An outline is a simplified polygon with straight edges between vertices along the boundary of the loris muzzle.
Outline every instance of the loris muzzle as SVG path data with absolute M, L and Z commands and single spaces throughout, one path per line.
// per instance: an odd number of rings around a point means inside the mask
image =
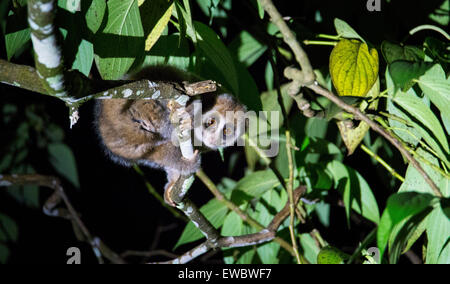
M 182 175 L 194 174 L 200 168 L 201 154 L 196 154 L 191 160 L 183 157 L 176 139 L 176 126 L 170 121 L 175 115 L 182 116 L 183 126 L 192 129 L 192 142 L 197 152 L 202 152 L 208 150 L 214 150 L 232 145 L 239 139 L 245 129 L 243 119 L 245 107 L 232 96 L 227 94 L 205 94 L 200 99 L 192 100 L 176 114 L 169 106 L 170 100 L 165 100 L 141 99 L 142 100 L 114 99 L 97 100 L 96 107 L 96 128 L 101 141 L 107 154 L 115 163 L 130 167 L 133 163 L 166 170 L 168 182 L 165 187 L 166 193 L 168 188 Z M 171 201 L 165 194 L 166 202 L 172 205 Z

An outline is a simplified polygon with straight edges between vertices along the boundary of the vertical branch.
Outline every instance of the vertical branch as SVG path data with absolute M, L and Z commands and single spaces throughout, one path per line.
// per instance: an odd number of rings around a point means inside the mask
M 58 30 L 54 23 L 56 7 L 56 0 L 28 0 L 28 20 L 31 30 L 31 36 L 33 47 L 35 54 L 35 63 L 38 74 L 43 84 L 49 95 L 60 97 L 67 96 L 66 84 L 64 78 L 64 70 L 62 54 L 62 49 L 58 42 L 58 38 L 57 34 Z
M 293 51 L 297 61 L 300 65 L 302 70 L 303 77 L 303 81 L 306 85 L 315 82 L 315 75 L 312 68 L 307 55 L 296 39 L 295 35 L 291 31 L 284 20 L 281 15 L 273 4 L 271 0 L 258 0 L 261 5 L 271 18 L 271 20 L 280 30 L 283 36 L 285 42 L 291 49 Z

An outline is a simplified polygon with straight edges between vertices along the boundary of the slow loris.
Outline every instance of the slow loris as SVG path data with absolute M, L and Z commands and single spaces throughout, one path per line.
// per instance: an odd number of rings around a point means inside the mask
M 201 103 L 202 107 L 201 123 L 195 133 L 201 133 L 201 146 L 195 147 L 196 153 L 192 159 L 183 158 L 180 148 L 173 141 L 175 127 L 170 120 L 173 114 L 169 106 L 170 100 L 153 100 L 145 99 L 139 100 L 115 99 L 97 100 L 96 113 L 96 125 L 99 136 L 107 154 L 114 162 L 126 166 L 130 166 L 135 163 L 155 168 L 160 168 L 166 170 L 168 182 L 165 187 L 165 201 L 173 206 L 175 205 L 169 197 L 169 190 L 181 175 L 189 175 L 199 170 L 201 158 L 197 151 L 215 150 L 219 148 L 231 145 L 239 139 L 244 130 L 243 114 L 245 107 L 229 94 L 220 94 L 206 94 L 195 100 L 190 101 L 186 106 L 184 114 L 188 116 L 184 118 L 184 124 L 188 123 L 190 128 L 194 127 L 194 104 Z M 187 74 L 177 69 L 170 67 L 155 66 L 146 68 L 131 78 L 134 79 L 146 79 L 154 81 L 168 81 L 180 83 L 189 79 Z M 192 138 L 199 138 L 191 134 Z

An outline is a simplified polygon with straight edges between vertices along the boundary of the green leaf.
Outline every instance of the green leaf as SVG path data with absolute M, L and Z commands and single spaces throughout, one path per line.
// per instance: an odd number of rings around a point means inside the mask
M 228 208 L 221 202 L 216 199 L 212 199 L 206 204 L 200 208 L 200 212 L 208 219 L 215 228 L 219 228 L 223 223 L 228 212 Z M 175 249 L 181 245 L 195 241 L 200 239 L 204 237 L 200 230 L 191 222 L 189 222 L 183 231 L 183 232 L 179 239 L 174 248 Z
M 66 144 L 58 143 L 53 143 L 48 145 L 48 151 L 50 155 L 50 161 L 56 171 L 69 180 L 75 187 L 79 188 L 79 180 L 78 175 L 75 158 L 71 149 Z
M 265 193 L 262 197 L 262 201 L 256 204 L 254 214 L 251 214 L 251 218 L 252 217 L 264 226 L 268 226 L 272 220 L 275 214 L 283 208 L 287 201 L 287 196 L 286 191 L 282 190 L 280 195 L 276 190 L 270 190 Z M 275 242 L 271 242 L 258 246 L 257 252 L 263 264 L 277 264 L 279 261 L 278 257 L 278 253 L 280 249 L 280 245 Z M 284 227 L 282 226 L 278 229 L 280 230 Z
M 236 37 L 230 44 L 228 48 L 232 54 L 236 56 L 238 61 L 242 63 L 247 67 L 251 66 L 267 49 L 267 46 L 263 45 L 252 36 L 251 34 L 244 30 L 240 33 Z
M 239 93 L 239 86 L 238 79 L 235 67 L 231 55 L 226 47 L 215 32 L 211 28 L 204 24 L 199 22 L 194 22 L 194 26 L 197 33 L 197 45 L 208 58 L 221 73 L 225 77 L 226 82 L 222 82 L 228 86 L 232 92 L 236 94 Z
M 275 111 L 275 113 L 278 117 L 278 121 L 279 121 L 278 125 L 272 125 L 270 126 L 278 128 L 283 125 L 284 119 L 283 114 L 282 116 L 281 108 L 278 102 L 277 96 L 278 96 L 277 90 L 270 90 L 261 94 L 261 99 L 263 110 L 268 112 L 267 115 L 267 120 L 270 124 L 272 121 L 272 115 L 271 111 Z M 293 100 L 291 96 L 289 96 L 287 91 L 289 84 L 284 84 L 286 85 L 281 86 L 281 94 L 283 103 L 288 114 L 291 108 L 293 104 Z
M 344 261 L 349 258 L 349 255 L 345 254 L 335 247 L 328 246 L 323 248 L 322 248 L 317 256 L 317 264 L 344 264 Z
M 446 78 L 445 72 L 439 64 L 435 64 L 422 76 L 418 80 L 419 85 L 425 94 L 440 111 L 442 115 L 448 119 L 450 119 L 449 107 L 450 105 L 450 77 Z
M 238 236 L 256 232 L 254 230 L 254 229 L 243 223 L 243 221 L 238 214 L 233 211 L 231 211 L 226 217 L 222 227 L 221 234 L 224 236 Z M 251 247 L 246 247 L 242 248 L 222 248 L 225 256 L 223 261 L 228 264 L 238 263 L 245 264 L 251 263 L 254 256 L 255 252 Z M 229 254 L 231 256 L 226 256 Z
M 389 118 L 388 121 L 390 126 L 394 128 L 393 131 L 396 135 L 400 137 L 403 141 L 415 146 L 417 145 L 422 137 L 421 132 L 416 128 L 391 118 Z M 387 100 L 387 109 L 389 113 L 398 117 L 408 122 L 408 115 L 389 98 Z M 393 81 L 390 74 L 387 69 L 385 73 L 386 79 L 387 88 L 389 91 L 389 95 L 395 94 L 394 89 L 395 89 Z M 429 99 L 427 97 L 419 98 L 413 88 L 411 88 L 405 93 L 411 96 L 416 97 L 421 100 L 423 105 L 429 107 L 430 105 Z M 400 92 L 400 90 L 397 91 Z
M 309 263 L 313 264 L 317 264 L 318 255 L 320 251 L 319 247 L 317 246 L 316 241 L 312 238 L 310 234 L 306 233 L 304 233 L 300 235 L 299 240 L 300 246 L 304 256 L 308 261 Z
M 430 211 L 431 213 L 431 208 L 430 208 L 420 213 L 410 217 L 406 218 L 399 223 L 393 227 L 389 240 L 389 263 L 393 264 L 397 263 L 398 259 L 402 253 L 408 251 L 415 242 L 422 234 L 425 231 Z
M 387 202 L 387 206 L 382 216 L 378 227 L 377 236 L 377 242 L 380 253 L 380 260 L 382 257 L 392 231 L 393 227 L 406 218 L 413 216 L 421 212 L 431 205 L 436 199 L 433 195 L 429 194 L 413 192 L 402 192 L 390 196 Z
M 0 241 L 2 242 L 6 242 L 10 241 L 15 242 L 18 240 L 18 227 L 16 223 L 13 219 L 8 216 L 1 213 L 0 214 Z
M 362 41 L 363 42 L 365 42 L 363 38 L 349 25 L 344 21 L 338 18 L 335 18 L 334 21 L 334 25 L 338 35 L 341 37 L 349 39 L 358 39 Z
M 393 81 L 396 88 L 401 88 L 404 93 L 413 86 L 418 78 L 424 74 L 427 70 L 431 68 L 432 64 L 425 62 L 418 62 L 400 61 L 396 61 L 389 65 L 389 71 L 391 75 Z
M 433 191 L 420 173 L 416 169 L 413 165 L 410 164 L 407 169 L 405 176 L 405 180 L 399 188 L 399 192 L 409 192 L 414 191 L 419 193 L 423 193 L 434 194 Z M 422 168 L 436 185 L 440 184 L 446 180 L 440 173 L 436 171 L 431 167 L 427 164 L 419 160 L 418 162 Z M 438 160 L 432 155 L 421 148 L 417 148 L 417 154 L 426 159 L 429 163 L 434 165 L 439 166 Z M 444 192 L 443 192 L 444 196 L 449 196 Z
M 449 164 L 448 158 L 449 148 L 447 137 L 439 121 L 429 107 L 423 104 L 421 100 L 416 97 L 401 92 L 397 92 L 393 98 L 393 101 L 403 108 L 409 114 L 408 120 L 414 127 L 420 131 L 425 140 L 438 154 L 441 159 L 448 164 Z M 433 133 L 431 136 L 429 132 Z
M 330 56 L 330 62 L 329 66 L 330 70 L 330 74 L 334 85 L 337 91 L 340 96 L 355 96 L 360 97 L 365 96 L 370 90 L 377 80 L 379 64 L 377 51 L 374 48 L 369 50 L 367 44 L 357 40 L 341 39 L 333 49 Z
M 8 247 L 4 244 L 0 242 L 0 262 L 1 264 L 5 264 L 9 257 L 10 253 L 10 251 Z
M 26 17 L 19 17 L 10 11 L 6 24 L 5 37 L 5 43 L 7 58 L 10 61 L 13 56 L 17 54 L 24 49 L 24 45 L 30 40 L 31 31 L 26 21 Z
M 78 70 L 86 76 L 90 76 L 89 75 L 92 65 L 94 58 L 94 53 L 93 44 L 90 42 L 86 40 L 82 39 L 78 48 L 75 59 L 72 65 L 72 69 L 74 69 Z
M 380 216 L 377 202 L 370 187 L 362 176 L 355 170 L 345 165 L 338 161 L 334 160 L 327 164 L 327 170 L 333 178 L 336 187 L 343 196 L 347 219 L 348 224 L 349 223 L 350 213 L 350 209 L 353 209 L 367 219 L 377 224 L 380 220 Z
M 238 196 L 237 204 L 240 204 L 239 199 L 238 195 L 244 192 L 244 201 L 252 198 L 257 198 L 263 195 L 264 193 L 280 184 L 280 183 L 275 174 L 270 170 L 266 170 L 264 171 L 257 171 L 253 173 L 247 175 L 239 181 L 233 191 L 232 197 L 234 201 Z
M 179 34 L 172 34 L 166 36 L 162 35 L 156 43 L 145 57 L 144 61 L 143 66 L 150 65 L 150 66 L 163 65 L 167 65 L 174 66 L 182 70 L 188 70 L 189 64 L 189 45 L 186 39 L 179 40 Z
M 443 26 L 448 26 L 448 25 L 450 21 L 450 16 L 448 12 L 450 9 L 450 1 L 448 0 L 444 0 L 446 1 L 442 1 L 442 3 L 440 7 L 435 9 L 433 12 L 428 15 L 428 18 L 437 23 Z
M 137 2 L 136 0 L 111 0 L 107 2 L 107 19 L 106 26 L 102 32 L 97 35 L 94 47 L 96 55 L 95 58 L 98 69 L 103 79 L 108 80 L 118 79 L 126 73 L 132 65 L 136 58 L 140 56 L 144 50 L 143 46 L 144 42 L 144 34 Z
M 427 235 L 428 243 L 427 247 L 425 263 L 430 264 L 450 264 L 450 246 L 449 241 L 450 237 L 450 220 L 448 216 L 444 212 L 444 210 L 449 210 L 450 208 L 442 208 L 442 206 L 439 206 L 433 210 L 428 219 L 427 228 Z
M 91 4 L 87 10 L 86 13 L 85 17 L 87 26 L 92 33 L 92 34 L 96 34 L 96 33 L 100 27 L 104 17 L 106 9 L 106 1 L 104 0 L 92 0 Z
M 397 60 L 401 60 L 415 62 L 420 62 L 424 60 L 425 55 L 422 49 L 415 46 L 411 46 L 407 45 L 405 46 L 398 44 L 392 43 L 387 41 L 383 41 L 381 48 L 382 53 L 387 63 L 390 64 Z

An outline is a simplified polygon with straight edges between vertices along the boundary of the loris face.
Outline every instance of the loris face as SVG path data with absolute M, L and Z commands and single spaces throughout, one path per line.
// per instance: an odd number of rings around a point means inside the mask
M 245 107 L 240 104 L 231 96 L 227 94 L 223 94 L 218 96 L 213 108 L 203 114 L 202 117 L 201 131 L 202 135 L 201 140 L 205 146 L 213 150 L 233 145 L 245 131 L 244 117 Z

